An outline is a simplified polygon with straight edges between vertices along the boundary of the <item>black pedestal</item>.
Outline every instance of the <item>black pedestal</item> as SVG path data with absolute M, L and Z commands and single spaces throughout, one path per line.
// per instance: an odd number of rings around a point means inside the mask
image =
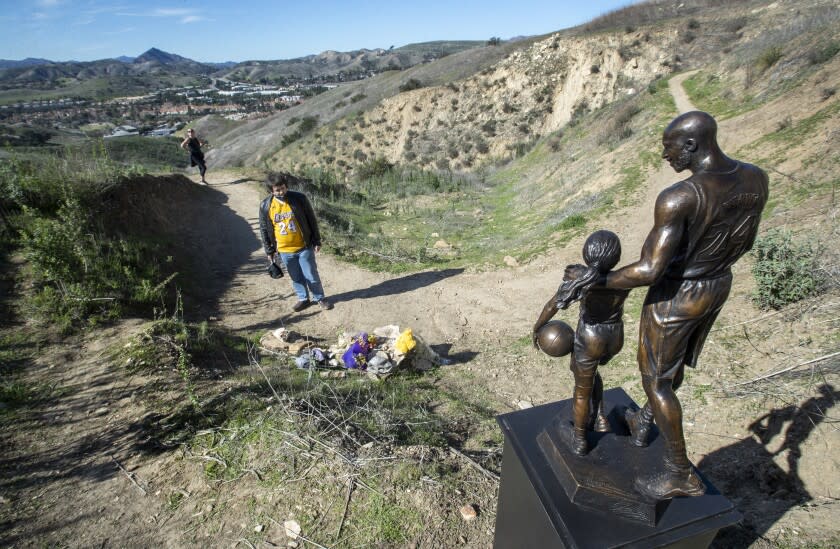
M 663 439 L 655 433 L 648 448 L 639 448 L 630 444 L 626 429 L 620 420 L 622 409 L 636 405 L 622 389 L 612 389 L 604 393 L 605 408 L 613 429 L 613 433 L 590 433 L 590 453 L 584 457 L 575 456 L 569 448 L 566 434 L 571 428 L 571 399 L 499 416 L 498 421 L 505 436 L 505 442 L 494 545 L 496 549 L 553 548 L 671 547 L 706 548 L 720 529 L 740 521 L 741 516 L 728 499 L 723 496 L 703 477 L 707 490 L 704 496 L 652 502 L 635 493 L 632 487 L 636 475 L 654 472 L 662 466 Z

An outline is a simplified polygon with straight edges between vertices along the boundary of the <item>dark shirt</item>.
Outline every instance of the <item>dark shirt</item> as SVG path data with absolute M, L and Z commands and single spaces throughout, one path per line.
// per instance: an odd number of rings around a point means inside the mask
M 200 142 L 198 138 L 193 137 L 188 139 L 187 144 L 188 151 L 192 154 L 197 154 L 201 153 L 201 146 Z
M 629 289 L 608 289 L 601 286 L 592 286 L 585 290 L 580 302 L 580 318 L 588 324 L 597 324 L 621 322 L 623 314 L 623 304 L 630 291 Z

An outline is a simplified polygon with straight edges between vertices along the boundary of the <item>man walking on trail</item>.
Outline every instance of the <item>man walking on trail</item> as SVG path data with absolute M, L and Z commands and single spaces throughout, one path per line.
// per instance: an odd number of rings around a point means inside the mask
M 333 305 L 325 298 L 314 255 L 321 250 L 321 239 L 313 208 L 304 194 L 289 190 L 289 186 L 296 181 L 295 177 L 286 173 L 273 172 L 268 175 L 264 184 L 272 194 L 262 201 L 259 211 L 260 232 L 266 254 L 272 263 L 279 256 L 289 275 L 298 300 L 292 309 L 296 312 L 302 311 L 313 302 L 317 302 L 323 310 L 333 309 Z
M 732 280 L 731 267 L 754 243 L 762 211 L 768 198 L 768 177 L 760 168 L 726 157 L 716 142 L 717 125 L 714 119 L 705 112 L 693 111 L 676 117 L 663 132 L 663 157 L 678 173 L 688 169 L 692 175 L 662 191 L 656 201 L 653 226 L 644 244 L 638 261 L 608 274 L 601 281 L 606 288 L 618 290 L 650 285 L 641 315 L 637 358 L 648 402 L 637 412 L 628 411 L 625 415 L 634 445 L 645 447 L 652 420 L 656 422 L 665 441 L 665 469 L 636 479 L 636 488 L 642 493 L 657 500 L 679 496 L 698 496 L 705 493 L 705 485 L 694 471 L 687 457 L 682 422 L 682 409 L 675 392 L 683 380 L 685 365 L 695 366 L 704 342 L 730 291 Z M 565 277 L 578 279 L 584 266 L 569 265 Z

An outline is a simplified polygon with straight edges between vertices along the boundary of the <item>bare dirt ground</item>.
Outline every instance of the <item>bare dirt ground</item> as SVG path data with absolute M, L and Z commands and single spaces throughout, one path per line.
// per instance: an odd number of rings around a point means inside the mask
M 326 312 L 314 306 L 298 314 L 290 311 L 295 299 L 287 278 L 273 281 L 265 273 L 266 262 L 256 231 L 260 190 L 234 172 L 210 171 L 210 187 L 197 195 L 206 197 L 184 213 L 185 239 L 202 250 L 210 285 L 217 284 L 222 298 L 186 305 L 201 316 L 243 333 L 258 333 L 281 326 L 328 340 L 345 331 L 367 330 L 389 323 L 411 328 L 454 361 L 435 372 L 436 382 L 473 394 L 502 414 L 526 403 L 537 405 L 569 397 L 572 385 L 567 362 L 540 356 L 526 341 L 538 313 L 557 288 L 565 264 L 578 261 L 583 237 L 523 266 L 483 272 L 458 269 L 393 276 L 365 271 L 322 254 L 317 258 L 322 280 L 335 309 Z M 140 329 L 140 322 L 127 322 L 68 346 L 46 346 L 31 376 L 61 389 L 45 408 L 21 419 L 28 437 L 4 435 L 0 469 L 0 546 L 38 546 L 237 546 L 254 525 L 244 522 L 248 485 L 208 488 L 202 464 L 176 448 L 162 448 L 143 438 L 137 426 L 150 419 L 138 396 L 153 379 L 115 370 L 107 358 L 112 347 Z M 816 324 L 834 322 L 840 295 L 829 295 L 795 309 L 773 314 L 759 313 L 750 303 L 751 276 L 743 263 L 736 270 L 737 283 L 696 372 L 691 372 L 681 392 L 690 457 L 745 514 L 745 527 L 724 532 L 720 547 L 778 547 L 811 542 L 823 547 L 837 542 L 840 487 L 837 427 L 829 418 L 838 395 L 831 376 L 806 366 L 813 382 L 759 387 L 748 382 L 763 373 L 816 359 L 826 351 L 807 337 Z M 671 169 L 665 166 L 652 176 L 642 203 L 618 214 L 604 227 L 622 235 L 625 263 L 634 259 L 650 225 L 653 202 L 661 189 L 677 180 Z M 415 546 L 491 546 L 495 505 L 492 482 L 478 518 L 453 539 L 415 542 Z M 607 385 L 622 385 L 636 400 L 642 396 L 631 350 L 627 350 L 603 371 Z M 627 307 L 627 347 L 633 347 L 642 292 L 636 290 Z M 721 124 L 724 150 L 734 150 L 748 139 L 739 140 L 739 118 Z M 670 81 L 680 111 L 692 108 L 679 84 L 685 75 Z M 270 522 L 265 546 L 287 543 L 281 527 Z M 171 512 L 171 494 L 180 491 L 186 499 L 176 513 Z M 441 513 L 457 513 L 457 504 L 441 504 Z M 223 515 L 214 511 L 224 498 L 227 503 Z M 218 392 L 231 389 L 220 380 Z

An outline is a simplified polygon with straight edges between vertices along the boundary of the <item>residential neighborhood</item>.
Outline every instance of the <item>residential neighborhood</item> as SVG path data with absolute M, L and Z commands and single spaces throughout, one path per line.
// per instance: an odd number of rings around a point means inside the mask
M 340 85 L 338 82 L 312 83 L 287 86 L 245 83 L 222 79 L 209 79 L 200 86 L 168 87 L 144 95 L 121 97 L 101 101 L 70 97 L 32 100 L 0 105 L 0 124 L 35 126 L 54 129 L 76 129 L 89 130 L 104 137 L 117 137 L 137 135 L 152 136 L 170 135 L 183 127 L 185 121 L 201 116 L 215 114 L 230 120 L 256 119 L 268 116 L 274 112 L 293 107 L 309 97 Z

